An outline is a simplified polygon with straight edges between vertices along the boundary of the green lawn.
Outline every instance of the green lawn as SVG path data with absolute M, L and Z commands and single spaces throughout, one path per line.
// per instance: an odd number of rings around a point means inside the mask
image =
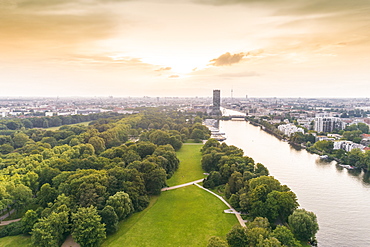
M 82 122 L 74 124 L 71 124 L 67 126 L 79 125 L 88 126 L 88 124 L 92 121 L 88 121 L 86 122 Z M 60 130 L 58 129 L 62 126 L 57 126 L 59 127 L 54 127 L 44 128 L 44 129 L 53 131 L 58 130 Z
M 0 247 L 31 247 L 31 244 L 30 237 L 20 235 L 18 236 L 12 236 L 8 237 L 0 238 Z
M 204 144 L 192 143 L 185 143 L 182 147 L 177 153 L 177 157 L 179 158 L 180 162 L 179 168 L 171 178 L 167 180 L 168 186 L 172 186 L 181 184 L 201 179 L 205 177 L 204 172 L 201 167 L 201 163 L 200 163 L 202 155 L 200 150 Z
M 170 191 L 163 192 L 160 197 L 154 199 L 150 207 L 142 212 L 134 214 L 126 221 L 120 224 L 120 229 L 116 234 L 109 236 L 102 246 L 123 246 L 127 247 L 132 246 L 148 246 L 152 247 L 159 246 L 206 246 L 208 239 L 212 236 L 218 236 L 224 238 L 227 233 L 237 221 L 235 216 L 231 214 L 226 214 L 222 211 L 228 207 L 212 195 L 194 185 Z

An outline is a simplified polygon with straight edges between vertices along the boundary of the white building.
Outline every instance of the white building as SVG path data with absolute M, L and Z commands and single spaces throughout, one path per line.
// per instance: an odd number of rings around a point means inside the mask
M 285 125 L 280 125 L 278 126 L 278 130 L 282 132 L 286 135 L 290 137 L 293 134 L 297 132 L 300 132 L 304 134 L 304 129 L 300 128 L 299 128 L 293 124 L 283 124 Z
M 345 128 L 345 123 L 340 120 L 342 119 L 335 117 L 316 117 L 314 121 L 314 130 L 318 132 L 331 132 L 335 129 L 337 129 L 341 130 Z
M 366 147 L 364 145 L 358 144 L 351 141 L 335 141 L 334 144 L 333 149 L 335 150 L 342 149 L 348 152 L 349 152 L 353 149 L 357 148 L 361 150 L 362 150 Z

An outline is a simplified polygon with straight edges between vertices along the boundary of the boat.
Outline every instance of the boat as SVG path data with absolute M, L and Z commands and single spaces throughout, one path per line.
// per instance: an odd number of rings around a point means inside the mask
M 352 170 L 357 168 L 357 167 L 349 165 L 340 164 L 338 165 L 349 170 Z
M 211 136 L 210 138 L 216 139 L 218 141 L 222 141 L 226 140 L 225 133 L 219 132 L 219 130 L 218 129 L 215 129 L 211 130 Z

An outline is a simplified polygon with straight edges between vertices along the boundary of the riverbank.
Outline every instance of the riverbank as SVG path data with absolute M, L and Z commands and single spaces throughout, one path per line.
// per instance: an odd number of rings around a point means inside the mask
M 331 161 L 336 161 L 338 165 L 345 164 L 346 164 L 346 161 L 342 159 L 336 158 L 333 154 L 324 152 L 316 149 L 311 148 L 299 143 L 294 142 L 290 140 L 286 140 L 282 134 L 278 134 L 275 129 L 273 129 L 269 128 L 269 123 L 265 121 L 262 122 L 266 123 L 268 124 L 263 124 L 259 123 L 249 120 L 248 123 L 254 126 L 260 127 L 262 130 L 280 140 L 287 141 L 290 146 L 297 150 L 305 149 L 308 152 L 312 154 L 316 154 L 321 156 L 326 155 L 328 155 L 327 156 L 326 160 Z M 363 171 L 366 172 L 369 170 L 365 168 L 359 168 L 349 164 L 346 165 L 350 165 L 351 169 L 358 169 Z M 347 166 L 342 166 L 345 167 Z
M 313 212 L 317 215 L 320 227 L 317 236 L 318 246 L 350 246 L 367 247 L 370 242 L 370 236 L 366 233 L 370 226 L 370 222 L 364 217 L 362 212 L 366 212 L 370 203 L 370 197 L 366 196 L 370 194 L 370 178 L 355 170 L 348 170 L 337 165 L 335 163 L 319 159 L 318 155 L 313 155 L 307 152 L 303 149 L 299 151 L 286 143 L 279 140 L 260 128 L 243 121 L 220 121 L 220 131 L 227 133 L 228 138 L 225 142 L 229 145 L 233 145 L 241 148 L 247 156 L 253 157 L 255 161 L 266 165 L 271 175 L 291 188 L 297 196 L 301 207 Z M 347 230 L 352 228 L 352 232 Z

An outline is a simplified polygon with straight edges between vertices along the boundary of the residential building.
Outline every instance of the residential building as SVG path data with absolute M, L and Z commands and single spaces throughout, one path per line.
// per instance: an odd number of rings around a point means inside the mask
M 316 117 L 314 121 L 314 130 L 318 132 L 331 132 L 335 129 L 339 129 L 340 130 L 344 129 L 345 125 L 346 124 L 342 122 L 340 118 L 334 117 Z
M 293 134 L 297 132 L 300 132 L 304 134 L 304 129 L 298 127 L 293 124 L 283 124 L 285 125 L 280 125 L 278 126 L 278 130 L 282 132 L 286 135 L 290 137 Z

